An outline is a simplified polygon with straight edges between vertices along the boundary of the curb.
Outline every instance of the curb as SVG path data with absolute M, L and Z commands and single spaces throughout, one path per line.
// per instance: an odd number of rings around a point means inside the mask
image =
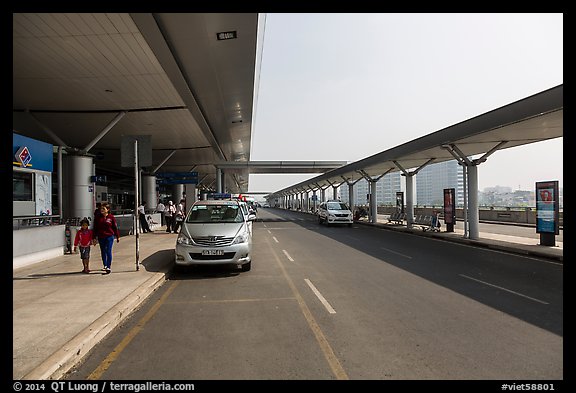
M 433 238 L 439 240 L 449 241 L 449 242 L 465 244 L 477 247 L 485 248 L 502 251 L 514 254 L 521 255 L 533 256 L 546 259 L 560 261 L 558 262 L 563 263 L 563 253 L 560 255 L 553 255 L 543 251 L 523 249 L 525 248 L 511 246 L 495 240 L 485 240 L 481 241 L 457 237 L 444 236 L 433 233 L 427 233 L 422 231 L 405 228 L 396 228 L 380 223 L 375 224 L 367 222 L 361 222 L 355 221 L 355 223 L 362 225 L 375 227 L 381 229 L 389 230 L 411 234 L 419 236 L 424 236 Z
M 50 380 L 59 379 L 74 366 L 80 362 L 89 352 L 93 347 L 105 337 L 140 305 L 151 293 L 162 285 L 166 280 L 168 272 L 153 273 L 154 274 L 126 297 L 105 313 L 91 324 L 84 330 L 78 334 L 34 369 L 24 376 L 22 380 Z

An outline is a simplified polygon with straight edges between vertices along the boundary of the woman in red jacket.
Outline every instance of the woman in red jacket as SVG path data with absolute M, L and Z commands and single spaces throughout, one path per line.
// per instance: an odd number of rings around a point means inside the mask
M 98 239 L 98 243 L 100 244 L 101 253 L 105 274 L 109 274 L 111 271 L 112 255 L 112 248 L 115 237 L 117 242 L 119 242 L 119 233 L 115 217 L 110 212 L 110 205 L 106 202 L 102 202 L 100 208 L 100 214 L 94 218 L 94 231 Z

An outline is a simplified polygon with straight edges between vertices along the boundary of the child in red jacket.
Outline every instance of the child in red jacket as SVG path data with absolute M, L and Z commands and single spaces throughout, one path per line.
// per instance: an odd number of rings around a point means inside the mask
M 84 267 L 82 273 L 90 273 L 89 267 L 90 247 L 95 239 L 93 231 L 89 228 L 89 224 L 88 220 L 84 219 L 80 222 L 81 228 L 76 234 L 74 242 L 74 252 L 76 252 L 79 245 L 81 259 Z

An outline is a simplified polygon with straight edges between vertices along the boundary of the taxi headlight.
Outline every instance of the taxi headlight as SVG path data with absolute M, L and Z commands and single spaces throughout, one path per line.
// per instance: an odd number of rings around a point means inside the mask
M 232 244 L 239 244 L 247 242 L 249 237 L 249 234 L 245 232 L 246 233 L 239 234 L 234 240 Z
M 177 244 L 192 245 L 193 243 L 191 239 L 185 234 L 182 232 L 180 232 L 177 239 Z

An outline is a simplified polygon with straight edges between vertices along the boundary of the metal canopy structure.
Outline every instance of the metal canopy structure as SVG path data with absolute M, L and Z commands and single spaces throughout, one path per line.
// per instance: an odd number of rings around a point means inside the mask
M 481 155 L 475 162 L 480 163 L 495 151 L 555 138 L 563 137 L 563 84 L 550 89 L 422 137 L 333 170 L 326 173 L 270 194 L 268 199 L 341 184 L 347 182 L 351 184 L 363 178 L 375 179 L 387 173 L 396 171 L 411 172 L 417 171 L 426 165 L 455 159 L 459 156 L 471 157 Z
M 225 170 L 226 173 L 244 173 L 247 171 L 252 174 L 276 174 L 299 173 L 323 173 L 346 165 L 348 161 L 249 161 L 245 162 L 218 162 L 214 165 L 218 168 Z
M 197 172 L 204 185 L 213 183 L 216 176 L 215 161 L 249 161 L 253 111 L 262 47 L 263 20 L 257 13 L 153 13 L 14 13 L 13 18 L 13 130 L 20 134 L 59 146 L 64 146 L 67 153 L 95 155 L 96 170 L 111 171 L 131 177 L 131 169 L 121 167 L 120 147 L 122 135 L 152 135 L 152 166 L 144 169 L 150 172 Z M 227 188 L 234 192 L 243 192 L 248 190 L 248 172 L 238 171 L 227 179 Z

